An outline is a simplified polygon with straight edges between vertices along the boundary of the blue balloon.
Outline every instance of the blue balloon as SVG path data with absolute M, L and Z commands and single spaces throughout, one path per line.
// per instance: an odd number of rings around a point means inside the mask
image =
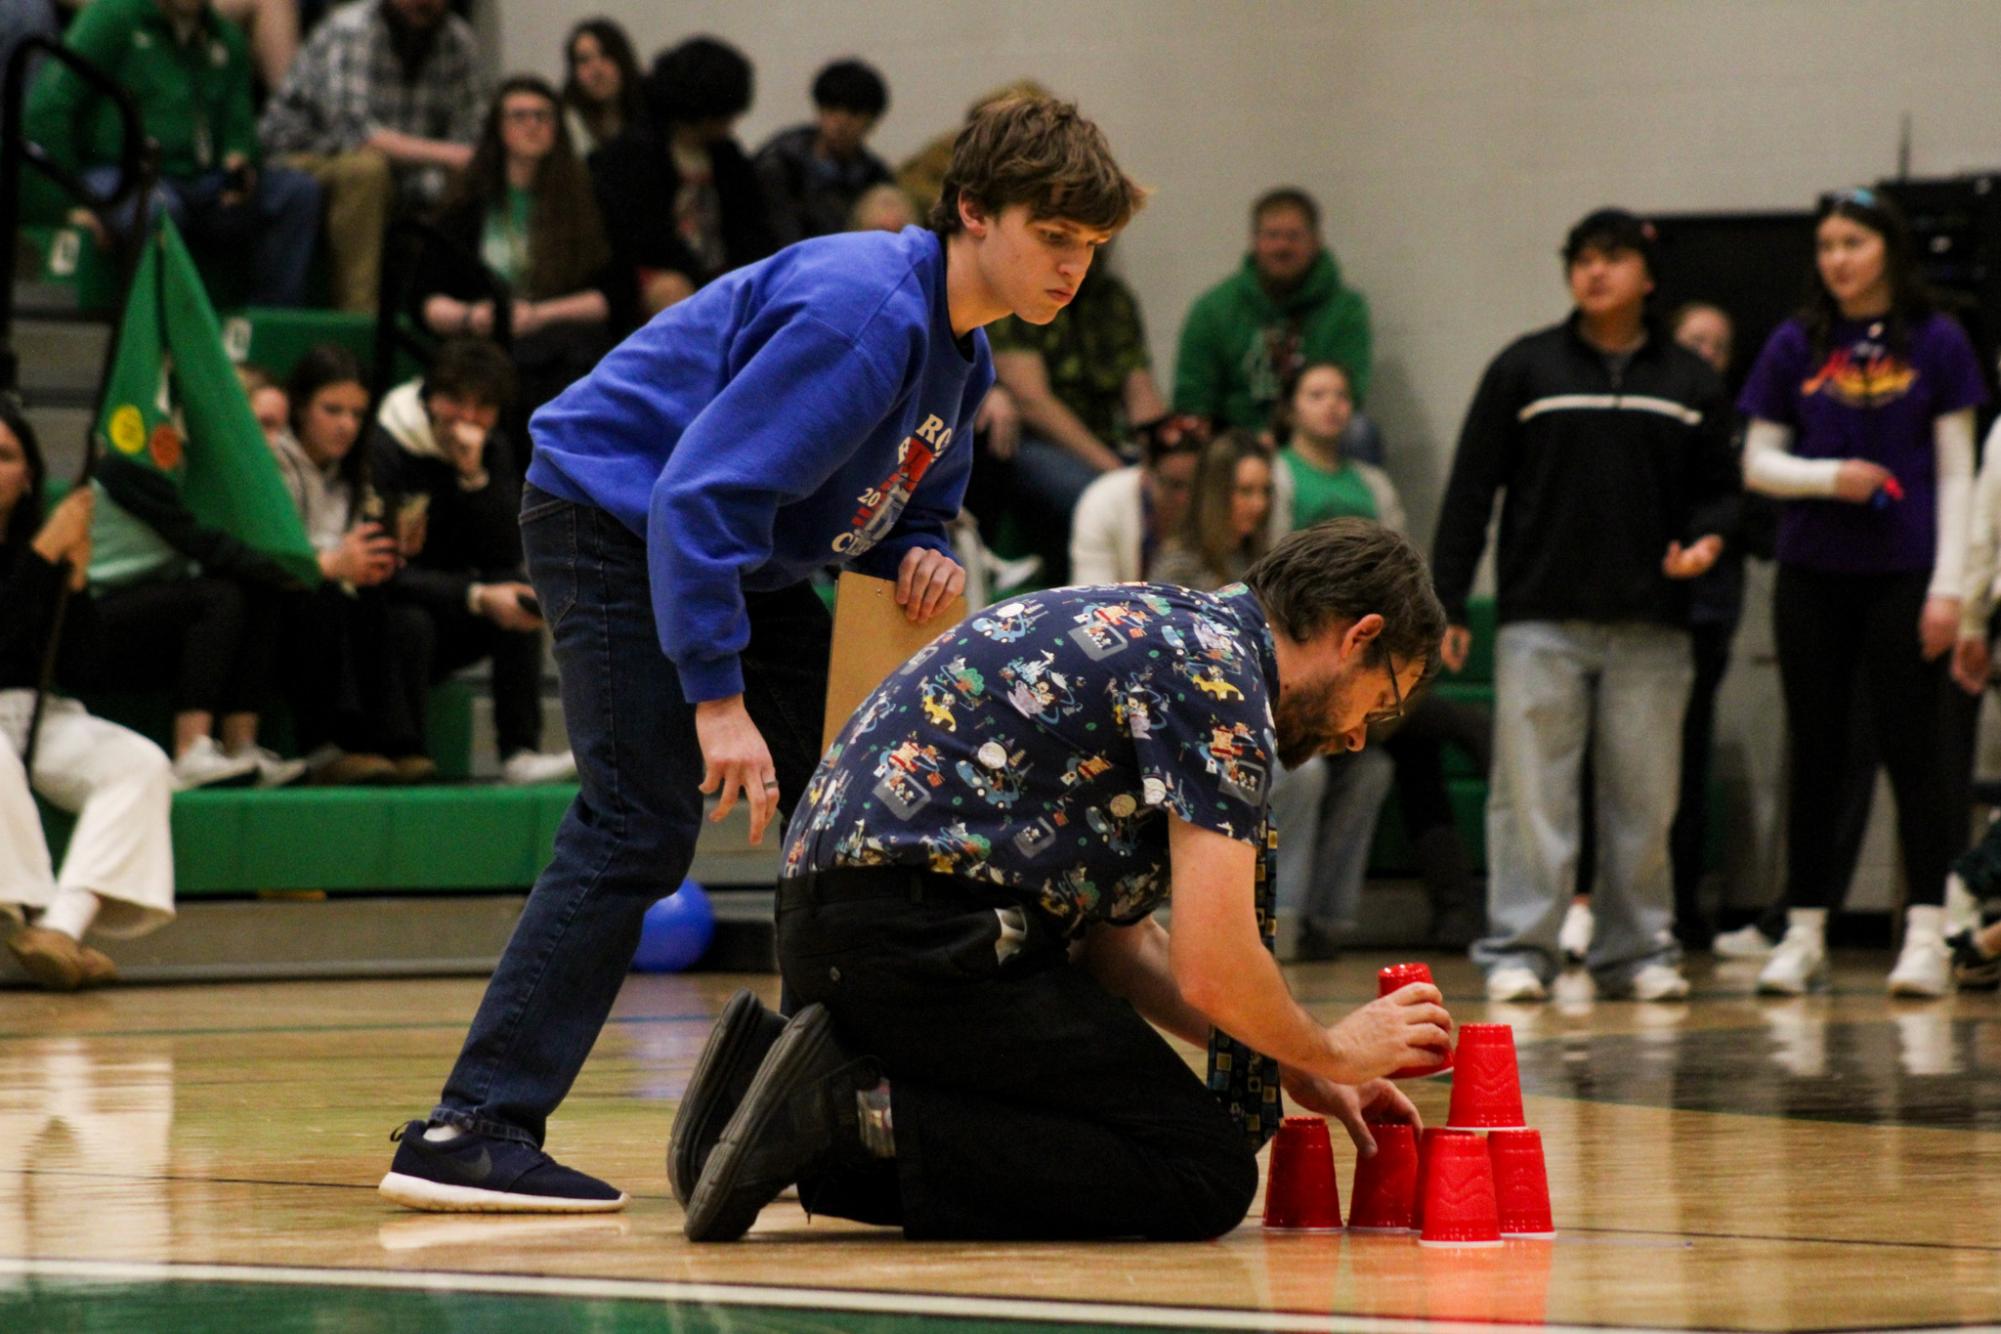
M 691 879 L 684 882 L 676 892 L 652 905 L 644 915 L 640 942 L 632 965 L 634 971 L 652 973 L 680 972 L 696 963 L 706 951 L 714 935 L 715 924 L 712 907 L 706 894 L 698 883 Z

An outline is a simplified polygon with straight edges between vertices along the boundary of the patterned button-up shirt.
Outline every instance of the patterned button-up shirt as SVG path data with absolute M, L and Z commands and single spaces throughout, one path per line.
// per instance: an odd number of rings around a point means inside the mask
M 882 684 L 852 717 L 818 767 L 792 823 L 785 874 L 855 866 L 911 866 L 1013 889 L 1073 935 L 1095 922 L 1135 922 L 1163 901 L 1169 889 L 1168 816 L 1243 842 L 1259 843 L 1276 759 L 1271 705 L 1279 688 L 1273 640 L 1261 606 L 1242 584 L 1211 595 L 1163 585 L 1130 584 L 1054 590 L 985 610 L 937 638 Z

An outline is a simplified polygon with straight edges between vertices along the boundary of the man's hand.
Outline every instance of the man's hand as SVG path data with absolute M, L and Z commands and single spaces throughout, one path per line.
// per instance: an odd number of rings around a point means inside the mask
M 522 597 L 534 598 L 533 589 L 527 584 L 518 581 L 492 584 L 478 585 L 476 597 L 479 613 L 501 629 L 516 632 L 531 632 L 543 629 L 543 620 L 523 606 Z
M 1686 548 L 1677 541 L 1671 542 L 1662 564 L 1663 573 L 1672 580 L 1686 580 L 1700 576 L 1712 568 L 1724 549 L 1723 538 L 1709 533 Z
M 1452 1022 L 1436 987 L 1425 983 L 1411 983 L 1356 1010 L 1327 1031 L 1349 1074 L 1342 1082 L 1361 1083 L 1409 1066 L 1421 1069 L 1442 1064 L 1450 1048 Z
M 1918 631 L 1922 657 L 1926 661 L 1935 661 L 1952 648 L 1956 640 L 1962 605 L 1959 598 L 1933 595 L 1927 598 L 1922 608 Z
M 1461 625 L 1448 626 L 1440 651 L 1441 659 L 1446 668 L 1455 674 L 1463 670 L 1471 650 L 1473 639 L 1471 628 Z
M 90 558 L 90 528 L 94 512 L 94 491 L 87 486 L 73 489 L 49 513 L 30 544 L 42 559 L 52 565 L 67 561 L 75 568 L 87 566 Z
M 254 194 L 256 187 L 256 174 L 247 157 L 241 153 L 231 153 L 224 158 L 223 168 L 226 175 L 241 171 L 241 188 L 232 189 L 226 188 L 218 193 L 217 202 L 224 207 L 237 207 L 248 201 Z
M 721 792 L 721 798 L 709 818 L 712 823 L 721 821 L 734 806 L 740 789 L 750 814 L 750 844 L 759 845 L 765 828 L 777 812 L 779 792 L 774 763 L 764 740 L 744 705 L 742 694 L 723 699 L 700 702 L 695 709 L 698 738 L 704 762 L 704 777 L 699 789 L 705 796 Z
M 900 566 L 897 580 L 896 603 L 905 608 L 906 619 L 914 625 L 932 618 L 948 601 L 962 593 L 965 583 L 965 570 L 950 557 L 929 547 L 916 547 L 906 552 Z
M 1287 1069 L 1281 1070 L 1281 1084 L 1286 1094 L 1303 1109 L 1339 1120 L 1347 1130 L 1360 1156 L 1371 1156 L 1377 1148 L 1367 1123 L 1372 1120 L 1410 1123 L 1421 1135 L 1423 1120 L 1407 1096 L 1389 1080 L 1377 1079 L 1356 1087 Z
M 1005 461 L 1013 458 L 1017 449 L 1021 428 L 1020 412 L 1011 394 L 1003 386 L 995 385 L 983 400 L 975 418 L 975 432 L 985 436 L 985 447 L 994 460 Z
M 1977 696 L 1986 688 L 1991 663 L 1989 646 L 1984 638 L 1966 635 L 1957 641 L 1950 670 L 1953 680 L 1969 694 Z
M 349 529 L 343 536 L 339 546 L 321 556 L 321 569 L 326 577 L 362 587 L 380 584 L 395 573 L 399 559 L 397 542 L 378 523 L 366 522 Z

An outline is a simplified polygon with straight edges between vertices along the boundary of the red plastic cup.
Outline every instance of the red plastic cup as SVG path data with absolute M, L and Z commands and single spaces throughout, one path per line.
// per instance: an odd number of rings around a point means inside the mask
M 1460 1024 L 1447 1126 L 1452 1129 L 1473 1130 L 1523 1127 L 1525 1122 L 1512 1029 L 1508 1024 Z
M 1529 1128 L 1497 1129 L 1489 1133 L 1487 1141 L 1502 1237 L 1530 1239 L 1550 1239 L 1556 1236 L 1552 1218 L 1545 1161 L 1539 1131 Z
M 1418 1168 L 1414 1183 L 1412 1210 L 1412 1230 L 1422 1230 L 1424 1218 L 1425 1185 L 1434 1148 L 1438 1141 L 1445 1136 L 1470 1136 L 1471 1132 L 1450 1130 L 1439 1127 L 1428 1127 L 1423 1131 L 1419 1141 Z
M 1375 1155 L 1357 1158 L 1347 1229 L 1351 1231 L 1405 1232 L 1414 1229 L 1419 1147 L 1413 1127 L 1404 1123 L 1371 1123 L 1369 1128 L 1378 1146 Z
M 1284 1117 L 1273 1145 L 1269 1165 L 1263 1226 L 1269 1229 L 1299 1231 L 1337 1231 L 1343 1226 L 1327 1121 L 1315 1116 Z
M 1501 1244 L 1493 1174 L 1487 1148 L 1478 1135 L 1448 1130 L 1433 1139 L 1424 1169 L 1422 1231 L 1418 1242 L 1425 1246 L 1497 1246 Z
M 1411 962 L 1386 966 L 1378 971 L 1379 997 L 1389 995 L 1407 985 L 1418 982 L 1435 984 L 1427 963 Z M 1449 1071 L 1452 1067 L 1452 1058 L 1449 1049 L 1442 1063 L 1434 1066 L 1412 1066 L 1396 1070 L 1389 1075 L 1389 1079 L 1399 1079 L 1434 1076 Z

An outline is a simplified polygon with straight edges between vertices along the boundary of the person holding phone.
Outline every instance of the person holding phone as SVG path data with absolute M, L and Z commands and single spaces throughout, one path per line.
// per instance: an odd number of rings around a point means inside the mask
M 390 597 L 423 612 L 422 681 L 427 686 L 481 659 L 490 659 L 495 724 L 503 781 L 519 785 L 570 781 L 577 773 L 570 752 L 542 752 L 541 674 L 545 625 L 524 574 L 518 515 L 523 479 L 513 443 L 496 425 L 514 390 L 514 369 L 506 353 L 489 340 L 467 337 L 445 342 L 424 376 L 391 390 L 381 406 L 370 446 L 374 486 L 395 518 L 402 566 L 384 586 Z

